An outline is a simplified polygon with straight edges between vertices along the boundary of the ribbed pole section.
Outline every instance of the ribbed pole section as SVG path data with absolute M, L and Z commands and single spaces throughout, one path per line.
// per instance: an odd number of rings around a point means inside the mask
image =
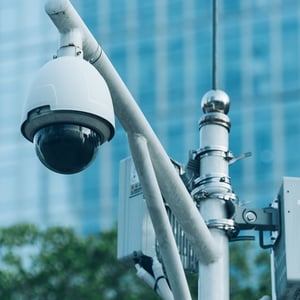
M 206 222 L 216 243 L 221 253 L 220 257 L 215 261 L 211 263 L 206 263 L 200 262 L 199 267 L 199 271 L 198 300 L 229 300 L 229 256 L 228 239 L 226 231 L 233 226 L 233 222 L 228 215 L 228 203 L 233 195 L 232 193 L 228 169 L 230 157 L 228 146 L 228 141 L 230 125 L 230 121 L 227 115 L 229 108 L 229 98 L 223 91 L 217 90 L 212 90 L 205 94 L 202 100 L 202 108 L 205 114 L 199 123 L 200 133 L 200 148 L 198 152 L 200 165 L 199 177 L 195 181 L 195 187 L 192 194 L 199 207 L 201 214 Z

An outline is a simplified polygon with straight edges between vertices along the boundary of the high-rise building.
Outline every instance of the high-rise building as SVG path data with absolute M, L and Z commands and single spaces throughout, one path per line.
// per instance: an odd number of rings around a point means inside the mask
M 231 166 L 230 172 L 234 189 L 242 202 L 258 207 L 268 205 L 276 194 L 283 175 L 300 176 L 300 119 L 299 60 L 300 36 L 300 2 L 296 0 L 258 0 L 228 1 L 220 0 L 219 55 L 219 87 L 227 92 L 231 99 L 230 117 L 232 122 L 230 138 L 230 148 L 235 155 L 251 151 L 253 156 Z M 36 159 L 33 145 L 23 139 L 19 129 L 23 101 L 37 70 L 53 56 L 59 46 L 59 35 L 44 11 L 42 0 L 9 0 L 0 2 L 0 77 L 0 227 L 21 221 L 35 222 L 43 226 L 58 224 L 74 226 L 79 232 L 88 233 L 112 227 L 117 221 L 118 183 L 119 160 L 129 155 L 126 135 L 117 121 L 115 138 L 100 149 L 99 156 L 90 168 L 77 175 L 59 175 L 48 170 Z M 155 0 L 151 1 L 123 0 L 74 0 L 72 2 L 113 63 L 141 107 L 170 156 L 175 160 L 186 163 L 190 149 L 199 148 L 198 121 L 202 115 L 200 102 L 202 97 L 212 86 L 211 0 Z

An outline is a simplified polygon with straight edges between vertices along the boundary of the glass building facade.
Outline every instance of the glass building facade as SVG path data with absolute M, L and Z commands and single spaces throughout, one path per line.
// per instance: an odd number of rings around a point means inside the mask
M 277 193 L 283 176 L 300 176 L 300 89 L 300 58 L 300 2 L 296 0 L 237 0 L 227 1 L 221 0 L 219 38 L 220 45 L 219 68 L 219 87 L 228 93 L 231 99 L 230 117 L 232 122 L 230 137 L 230 150 L 236 155 L 251 151 L 253 156 L 231 166 L 230 172 L 233 187 L 240 200 L 250 206 L 262 207 L 268 205 Z M 72 226 L 82 233 L 89 233 L 110 228 L 117 222 L 119 161 L 129 155 L 125 133 L 117 121 L 115 139 L 101 147 L 98 157 L 91 167 L 77 175 L 60 175 L 47 170 L 36 158 L 33 146 L 22 137 L 19 129 L 23 102 L 37 70 L 53 56 L 59 46 L 59 34 L 44 11 L 44 0 L 5 0 L 0 2 L 0 184 L 0 227 L 22 221 L 34 222 L 42 226 L 59 225 Z M 127 0 L 73 0 L 73 4 L 105 51 L 139 104 L 172 159 L 185 163 L 188 159 L 188 151 L 199 147 L 198 120 L 202 117 L 201 98 L 211 88 L 212 76 L 211 17 L 211 2 L 206 0 L 155 0 L 149 1 Z

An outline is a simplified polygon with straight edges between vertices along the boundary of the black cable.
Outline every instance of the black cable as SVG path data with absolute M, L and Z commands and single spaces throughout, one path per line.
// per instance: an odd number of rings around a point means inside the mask
M 156 278 L 154 287 L 154 291 L 156 292 L 158 287 L 158 284 L 159 280 L 164 279 L 165 279 L 165 276 L 158 276 L 160 277 Z

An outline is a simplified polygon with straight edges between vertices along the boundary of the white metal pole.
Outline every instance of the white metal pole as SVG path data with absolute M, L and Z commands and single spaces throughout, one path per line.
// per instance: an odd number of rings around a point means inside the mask
M 161 194 L 152 163 L 149 151 L 148 152 L 147 142 L 145 138 L 139 134 L 129 134 L 128 137 L 130 147 L 134 163 L 142 186 L 145 199 L 153 225 L 168 278 L 170 283 L 174 298 L 180 300 L 184 299 L 187 300 L 192 299 L 189 290 L 185 275 L 171 227 Z
M 228 238 L 226 232 L 232 225 L 232 221 L 228 215 L 228 207 L 227 203 L 233 195 L 231 187 L 228 168 L 230 159 L 228 144 L 228 140 L 230 125 L 230 121 L 227 115 L 229 108 L 229 98 L 223 91 L 217 90 L 213 90 L 204 95 L 202 102 L 202 108 L 205 113 L 204 117 L 200 120 L 200 148 L 199 152 L 200 170 L 200 176 L 197 180 L 198 186 L 194 189 L 192 193 L 199 206 L 201 214 L 206 221 L 217 244 L 221 252 L 219 259 L 212 263 L 207 264 L 203 263 L 199 263 L 199 269 L 198 300 L 229 300 L 229 257 Z
M 210 264 L 206 264 L 200 263 L 199 266 L 198 296 L 199 300 L 229 300 L 229 256 L 228 239 L 225 232 L 219 229 L 211 229 L 211 232 L 218 245 L 218 246 L 221 251 L 221 255 L 219 259 L 215 262 Z M 212 211 L 212 213 L 205 215 L 208 217 L 220 218 L 224 218 L 224 210 L 221 206 L 220 199 L 210 199 L 205 201 L 201 207 L 201 214 L 205 208 L 206 211 Z
M 111 93 L 116 115 L 125 130 L 129 133 L 141 133 L 147 140 L 148 146 L 155 172 L 159 185 L 161 191 L 165 199 L 170 206 L 174 214 L 186 233 L 195 250 L 199 255 L 199 259 L 204 263 L 214 262 L 220 255 L 218 247 L 199 212 L 195 206 L 189 194 L 172 164 L 168 156 L 154 132 L 129 91 L 113 66 L 80 17 L 76 11 L 68 0 L 48 0 L 45 7 L 48 14 L 62 35 L 69 31 L 80 28 L 82 35 L 84 58 L 92 62 L 95 67 L 106 81 Z

